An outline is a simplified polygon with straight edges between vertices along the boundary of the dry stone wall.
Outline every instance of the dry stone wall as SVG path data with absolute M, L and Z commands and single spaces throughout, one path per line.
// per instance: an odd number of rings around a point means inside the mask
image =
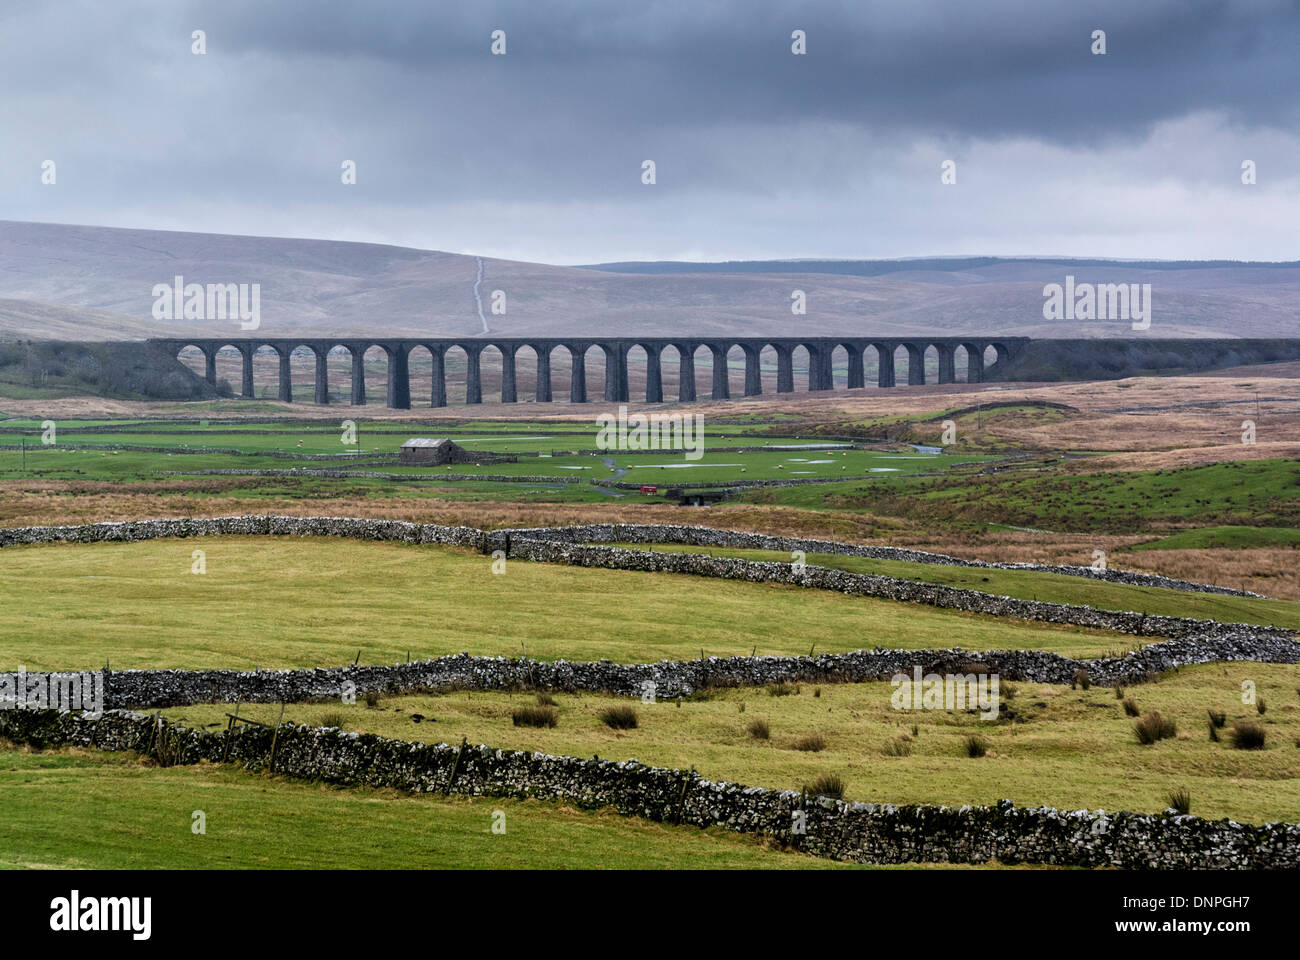
M 1026 563 L 1001 563 L 962 559 L 938 553 L 889 547 L 859 545 L 817 539 L 784 537 L 687 525 L 592 524 L 553 528 L 521 528 L 507 531 L 520 536 L 572 543 L 673 543 L 686 545 L 829 554 L 976 568 L 1042 572 L 1081 577 L 1109 582 L 1239 596 L 1260 596 L 1250 592 L 1137 572 L 1107 569 L 1099 570 L 1089 566 L 1047 565 Z
M 536 539 L 554 531 L 532 530 L 481 531 L 473 528 L 363 519 L 250 516 L 210 519 L 181 519 L 0 530 L 0 547 L 51 542 L 141 541 L 155 538 L 230 535 L 326 536 L 467 547 L 486 553 L 502 550 L 511 558 L 612 569 L 662 571 L 756 582 L 773 582 L 1029 620 L 1066 624 L 1167 639 L 1121 657 L 1083 662 L 1040 651 L 906 651 L 877 649 L 809 657 L 718 658 L 654 664 L 570 663 L 463 656 L 390 666 L 250 673 L 220 670 L 115 672 L 107 686 L 110 705 L 152 706 L 241 699 L 296 700 L 336 697 L 346 679 L 362 691 L 457 687 L 489 689 L 523 686 L 639 694 L 647 680 L 657 684 L 660 696 L 678 696 L 706 686 L 761 684 L 781 680 L 859 681 L 889 676 L 917 665 L 941 672 L 976 658 L 1009 678 L 1065 683 L 1081 668 L 1100 684 L 1131 682 L 1182 665 L 1225 660 L 1300 663 L 1300 647 L 1289 630 L 1023 600 L 907 580 L 785 564 L 595 546 L 571 542 L 577 536 L 613 540 L 637 532 L 617 525 L 586 527 L 562 540 Z M 707 536 L 703 528 L 673 528 L 682 536 Z M 821 541 L 785 541 L 807 545 Z
M 345 692 L 395 694 L 425 691 L 535 689 L 562 692 L 590 692 L 639 697 L 651 692 L 659 699 L 673 699 L 711 688 L 760 686 L 780 682 L 848 683 L 887 679 L 919 666 L 924 673 L 967 674 L 974 663 L 1005 679 L 1061 684 L 1070 682 L 1082 669 L 1095 684 L 1109 686 L 1135 683 L 1173 668 L 1196 663 L 1243 660 L 1280 663 L 1300 663 L 1300 643 L 1267 636 L 1253 638 L 1181 639 L 1152 644 L 1121 657 L 1081 661 L 1045 651 L 896 650 L 879 648 L 839 654 L 780 657 L 708 657 L 692 660 L 633 664 L 472 656 L 467 653 L 385 666 L 365 665 L 293 670 L 125 670 L 106 673 L 105 700 L 108 707 L 154 708 L 216 702 L 289 702 L 338 700 Z
M 774 837 L 812 855 L 858 863 L 1035 863 L 1135 869 L 1300 869 L 1300 825 L 1289 823 L 1245 824 L 1180 815 L 1062 811 L 1047 807 L 1019 808 L 1004 800 L 993 807 L 867 804 L 708 780 L 691 771 L 651 767 L 634 760 L 609 761 L 471 746 L 432 745 L 291 724 L 271 728 L 243 727 L 230 734 L 195 730 L 139 714 L 111 711 L 97 718 L 51 711 L 0 710 L 0 735 L 42 748 L 69 745 L 150 753 L 171 764 L 232 761 L 254 771 L 273 767 L 276 774 L 352 786 L 363 785 L 417 792 L 553 800 L 676 824 L 723 827 L 738 832 Z

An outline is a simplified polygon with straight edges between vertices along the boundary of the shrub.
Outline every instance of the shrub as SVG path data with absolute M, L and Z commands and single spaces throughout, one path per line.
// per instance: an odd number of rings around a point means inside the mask
M 830 797 L 836 799 L 843 799 L 846 786 L 845 782 L 838 774 L 820 774 L 812 782 L 804 787 L 804 791 L 809 795 Z
M 887 742 L 882 748 L 882 752 L 887 756 L 898 757 L 903 757 L 910 756 L 912 752 L 912 747 L 910 743 L 900 737 Z
M 806 752 L 822 752 L 826 747 L 826 742 L 824 736 L 819 733 L 813 733 L 804 736 L 794 742 L 793 747 L 794 749 Z
M 1211 726 L 1218 728 L 1222 728 L 1226 722 L 1226 713 L 1221 711 L 1207 710 Z
M 1177 810 L 1178 814 L 1187 815 L 1190 810 L 1191 799 L 1189 791 L 1185 788 L 1180 788 L 1167 795 L 1166 802 L 1168 807 Z
M 766 740 L 770 739 L 770 726 L 766 720 L 756 718 L 748 725 L 747 730 L 750 736 L 755 739 L 762 740 Z
M 334 711 L 322 715 L 320 721 L 320 726 L 325 727 L 333 727 L 343 729 L 347 723 L 347 718 L 342 712 Z
M 557 724 L 557 713 L 554 707 L 546 706 L 529 706 L 517 707 L 513 712 L 512 717 L 513 725 L 517 727 L 521 726 L 543 728 L 554 728 Z
M 964 748 L 968 757 L 973 758 L 977 758 L 984 757 L 987 753 L 989 745 L 985 739 L 976 735 L 968 735 L 964 741 Z
M 605 709 L 598 714 L 599 719 L 607 726 L 613 729 L 632 729 L 638 727 L 638 718 L 635 709 L 630 706 L 623 705 Z
M 558 705 L 556 700 L 550 693 L 544 692 L 538 692 L 536 696 L 536 703 L 540 706 L 545 706 L 554 707 Z
M 1130 697 L 1126 697 L 1122 702 L 1122 706 L 1126 715 L 1130 717 L 1137 717 L 1140 713 L 1139 707 L 1134 699 Z
M 1139 743 L 1145 745 L 1153 744 L 1162 739 L 1175 737 L 1177 732 L 1175 722 L 1163 717 L 1156 711 L 1151 711 L 1134 724 L 1134 729 Z
M 1235 723 L 1229 732 L 1232 745 L 1235 749 L 1265 749 L 1266 734 L 1264 727 L 1256 723 L 1243 721 Z

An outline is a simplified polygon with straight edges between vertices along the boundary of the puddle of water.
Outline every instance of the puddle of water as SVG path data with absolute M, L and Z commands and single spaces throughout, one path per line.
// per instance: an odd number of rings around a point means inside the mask
M 704 464 L 706 463 L 675 463 L 671 464 L 630 465 L 627 469 L 678 469 L 704 467 L 737 467 L 744 466 L 744 464 L 736 463 Z

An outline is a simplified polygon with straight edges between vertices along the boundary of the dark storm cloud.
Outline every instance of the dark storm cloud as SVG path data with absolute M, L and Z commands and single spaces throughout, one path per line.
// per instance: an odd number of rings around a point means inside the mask
M 731 223 L 742 215 L 786 222 L 788 242 L 772 255 L 857 255 L 865 250 L 816 248 L 789 223 L 811 206 L 868 210 L 883 223 L 930 215 L 897 197 L 898 181 L 922 165 L 929 181 L 940 155 L 963 159 L 981 145 L 1020 142 L 1090 152 L 1099 171 L 1118 170 L 1159 124 L 1210 112 L 1247 144 L 1269 132 L 1290 135 L 1300 117 L 1300 2 L 1159 0 L 1100 2 L 771 2 L 764 0 L 657 2 L 195 2 L 114 1 L 0 5 L 0 126 L 8 149 L 0 153 L 0 200 L 12 217 L 214 228 L 212 211 L 241 209 L 249 232 L 300 228 L 368 238 L 422 209 L 447 229 L 421 238 L 445 243 L 467 223 L 514 223 L 516 235 L 493 244 L 540 246 L 530 219 L 579 217 L 564 229 L 623 240 L 609 255 L 655 255 L 656 240 L 691 210 L 713 225 L 691 242 L 723 253 L 754 231 Z M 30 172 L 46 156 L 60 162 L 60 192 L 41 192 Z M 650 157 L 660 165 L 660 193 L 639 192 L 640 163 Z M 358 162 L 359 189 L 340 192 L 337 171 L 344 158 Z M 937 252 L 954 225 L 936 222 L 924 252 Z M 489 55 L 489 33 L 507 31 L 508 56 Z M 1107 57 L 1088 52 L 1093 29 L 1107 31 Z M 807 31 L 808 56 L 791 56 L 790 33 Z M 192 29 L 206 30 L 208 55 L 190 55 Z M 1185 160 L 1194 144 L 1166 145 L 1167 160 Z M 1008 196 L 985 198 L 993 210 L 1012 201 Z M 648 239 L 643 250 L 627 239 L 640 231 Z M 1159 151 L 1137 159 L 1158 168 Z M 672 195 L 685 207 L 654 206 Z M 1021 227 L 1024 253 L 1035 233 Z
M 233 4 L 205 14 L 237 50 L 265 51 L 291 59 L 312 55 L 341 62 L 366 57 L 429 78 L 463 77 L 462 84 L 510 92 L 519 106 L 625 124 L 704 125 L 722 122 L 778 122 L 813 118 L 971 136 L 1033 135 L 1070 141 L 1123 135 L 1122 130 L 1199 109 L 1222 109 L 1248 124 L 1293 124 L 1300 84 L 1300 3 L 1251 0 L 1205 3 L 1171 0 L 1049 4 L 1037 0 L 919 3 L 784 3 L 737 0 L 730 2 L 632 3 L 487 3 L 463 12 L 425 4 Z M 507 29 L 511 49 L 507 60 L 485 57 L 488 32 Z M 790 34 L 795 27 L 808 32 L 809 56 L 789 56 Z M 1107 30 L 1109 57 L 1092 57 L 1089 36 L 1095 28 Z

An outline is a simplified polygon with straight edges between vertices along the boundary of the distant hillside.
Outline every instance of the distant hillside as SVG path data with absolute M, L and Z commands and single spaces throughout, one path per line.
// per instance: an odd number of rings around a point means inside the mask
M 479 295 L 489 330 L 503 335 L 866 334 L 885 336 L 976 333 L 1062 338 L 1128 337 L 1179 338 L 1292 336 L 1300 327 L 1300 264 L 1192 263 L 974 257 L 879 261 L 794 260 L 711 264 L 637 263 L 558 266 L 484 258 Z M 182 275 L 187 283 L 260 283 L 262 335 L 316 334 L 480 335 L 484 329 L 474 293 L 480 263 L 477 257 L 373 244 L 121 229 L 0 221 L 0 337 L 132 340 L 154 335 L 236 336 L 239 324 L 229 320 L 158 321 L 152 318 L 153 286 Z M 1063 282 L 1067 272 L 1083 283 L 1152 283 L 1154 317 L 1149 332 L 1136 335 L 1126 321 L 1047 321 L 1042 318 L 1043 285 Z M 807 315 L 791 315 L 791 293 L 798 288 L 807 294 Z M 493 290 L 505 291 L 506 315 L 490 314 Z
M 1274 262 L 1217 260 L 1209 261 L 1138 261 L 1078 258 L 1024 257 L 942 257 L 938 258 L 907 258 L 876 260 L 827 260 L 805 259 L 707 262 L 679 261 L 627 261 L 585 265 L 585 268 L 620 273 L 655 274 L 730 273 L 807 273 L 861 276 L 881 276 L 908 271 L 963 272 L 1005 264 L 1025 264 L 1037 267 L 1048 265 L 1071 269 L 1083 267 L 1110 267 L 1118 265 L 1133 269 L 1156 271 L 1179 271 L 1196 269 L 1247 268 L 1283 269 L 1300 267 L 1300 261 Z

